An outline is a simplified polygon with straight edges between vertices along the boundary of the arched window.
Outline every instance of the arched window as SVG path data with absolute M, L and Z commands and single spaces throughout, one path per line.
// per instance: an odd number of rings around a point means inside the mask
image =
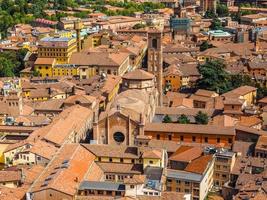
M 153 38 L 155 39 L 152 39 L 152 47 L 156 49 L 157 49 L 157 39 Z

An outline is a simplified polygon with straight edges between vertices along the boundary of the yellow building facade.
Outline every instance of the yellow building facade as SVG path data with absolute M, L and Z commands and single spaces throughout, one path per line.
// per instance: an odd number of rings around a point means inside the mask
M 77 49 L 76 38 L 73 38 L 69 36 L 69 32 L 65 32 L 66 36 L 64 37 L 59 36 L 61 35 L 57 35 L 53 37 L 46 37 L 40 40 L 40 42 L 38 46 L 38 57 L 34 65 L 34 70 L 40 73 L 38 74 L 42 77 L 65 76 L 71 75 L 72 76 L 79 75 L 79 71 L 78 68 L 72 65 L 69 65 L 69 61 L 71 54 L 77 51 Z
M 57 64 L 67 64 L 72 53 L 77 51 L 76 38 L 62 37 L 48 37 L 41 39 L 41 40 L 38 46 L 38 58 L 55 58 Z

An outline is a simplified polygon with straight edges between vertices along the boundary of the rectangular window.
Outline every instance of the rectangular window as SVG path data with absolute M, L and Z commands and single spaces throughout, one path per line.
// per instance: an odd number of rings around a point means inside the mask
M 185 189 L 185 193 L 188 193 L 186 194 L 190 193 L 189 189 Z
M 185 185 L 188 186 L 190 185 L 190 182 L 186 181 L 185 180 Z
M 228 143 L 232 144 L 230 143 L 232 143 L 232 138 L 228 138 Z
M 180 136 L 180 141 L 184 141 L 184 136 Z
M 217 138 L 217 143 L 220 143 L 220 138 Z
M 130 185 L 130 188 L 133 189 L 135 188 L 134 185 Z
M 194 136 L 192 136 L 192 142 L 195 142 L 196 141 L 196 137 Z
M 208 137 L 205 137 L 204 139 L 205 143 L 208 143 Z
M 172 135 L 168 135 L 168 140 L 172 140 Z
M 160 135 L 158 133 L 156 137 L 157 137 L 157 140 L 160 140 Z

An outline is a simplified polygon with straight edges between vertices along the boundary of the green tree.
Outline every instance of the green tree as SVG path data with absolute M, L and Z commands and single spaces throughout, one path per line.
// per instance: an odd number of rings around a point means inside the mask
M 208 119 L 209 121 L 208 116 L 207 114 L 200 111 L 199 111 L 197 115 L 195 116 L 195 120 L 197 124 L 205 124 L 203 125 L 208 124 Z
M 197 81 L 197 87 L 200 88 L 215 91 L 219 93 L 223 93 L 227 91 L 231 88 L 230 81 L 229 83 L 230 76 L 225 70 L 225 64 L 220 61 L 214 60 L 216 61 L 209 61 L 204 64 L 199 66 L 198 68 L 202 78 Z
M 40 76 L 40 72 L 34 69 L 33 74 L 31 74 L 35 77 L 36 77 Z
M 231 88 L 229 89 L 233 89 L 241 86 L 247 85 L 251 86 L 255 86 L 255 82 L 252 80 L 250 76 L 243 74 L 232 74 L 230 77 Z
M 214 30 L 218 30 L 222 29 L 222 25 L 221 21 L 217 18 L 214 18 L 212 21 L 210 28 L 210 29 Z
M 162 122 L 165 123 L 172 123 L 172 121 L 169 115 L 165 115 Z
M 182 114 L 178 119 L 177 123 L 178 122 L 180 124 L 189 124 L 190 122 L 190 121 L 186 115 Z
M 13 73 L 14 66 L 10 60 L 6 58 L 2 57 L 0 57 L 0 76 L 3 77 L 10 77 L 14 76 L 14 71 Z
M 215 13 L 211 10 L 207 10 L 204 16 L 204 18 L 212 19 L 216 17 Z
M 208 49 L 213 47 L 213 45 L 208 43 L 208 41 L 204 41 L 200 46 L 200 51 L 204 51 Z
M 229 11 L 227 6 L 223 4 L 217 4 L 217 6 L 216 11 L 219 17 L 225 17 L 229 15 Z

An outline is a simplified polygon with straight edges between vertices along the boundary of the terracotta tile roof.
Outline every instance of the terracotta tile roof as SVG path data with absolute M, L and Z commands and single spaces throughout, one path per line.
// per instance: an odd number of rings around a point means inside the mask
M 96 101 L 96 97 L 88 95 L 74 95 L 70 96 L 63 102 L 69 104 L 73 104 L 73 105 L 77 103 L 75 102 L 80 102 L 82 104 L 91 104 Z
M 224 101 L 223 99 L 223 103 L 226 105 L 243 105 L 244 101 L 244 100 L 237 98 L 232 98 L 226 97 Z
M 37 115 L 21 115 L 15 118 L 15 120 L 16 123 L 25 123 L 26 125 L 35 126 L 46 125 L 50 123 L 50 119 L 49 119 L 45 116 L 41 115 L 35 116 Z
M 41 102 L 37 102 L 34 106 L 34 110 L 37 111 L 62 111 L 62 108 L 64 101 L 63 99 L 52 99 L 45 101 Z
M 117 67 L 119 66 L 128 59 L 129 55 L 128 53 L 124 53 L 120 52 L 116 53 L 112 52 L 75 52 L 77 53 L 73 53 L 70 59 L 70 64 L 74 64 L 80 66 L 80 65 L 87 66 L 94 66 Z
M 27 188 L 23 187 L 17 188 L 9 188 L 2 186 L 0 188 L 0 199 L 3 200 L 19 200 L 24 199 L 25 195 L 27 191 Z
M 145 183 L 145 179 L 146 179 L 145 175 L 133 175 L 133 177 L 131 178 L 125 178 L 124 180 L 124 184 L 143 184 Z
M 30 186 L 37 177 L 41 173 L 44 168 L 43 166 L 38 165 L 35 165 L 31 166 L 22 166 L 22 168 L 25 178 L 21 187 L 16 188 L 0 187 L 0 199 L 3 200 L 20 200 L 25 198 L 25 195 Z
M 241 116 L 240 121 L 238 123 L 239 125 L 244 126 L 251 127 L 262 123 L 262 120 L 256 116 Z
M 55 62 L 55 58 L 37 58 L 34 64 L 37 65 L 51 65 Z
M 92 153 L 98 157 L 105 157 L 124 158 L 138 158 L 138 151 L 137 147 L 124 146 L 120 145 L 100 145 L 88 144 L 84 144 L 82 145 Z
M 95 156 L 92 154 L 82 146 L 78 144 L 66 144 L 58 153 L 54 158 L 49 164 L 44 171 L 36 180 L 29 191 L 34 193 L 43 190 L 50 189 L 54 189 L 60 192 L 73 196 L 76 192 L 77 188 L 79 184 L 83 179 L 91 165 L 94 163 Z
M 187 63 L 196 62 L 196 61 L 193 57 L 189 55 L 179 54 L 163 54 L 163 62 L 169 64 L 167 65 L 176 64 L 182 65 L 182 63 Z
M 192 48 L 184 47 L 183 45 L 179 44 L 170 44 L 166 45 L 163 49 L 163 53 L 177 53 L 192 52 L 198 52 L 199 50 L 199 48 Z
M 215 97 L 219 95 L 216 93 L 217 92 L 202 89 L 198 89 L 195 93 L 195 95 L 199 96 L 210 97 Z
M 154 79 L 155 76 L 152 74 L 141 69 L 137 69 L 135 70 L 127 73 L 121 78 L 125 79 L 132 80 L 150 80 Z
M 147 123 L 145 126 L 145 132 L 158 132 L 173 133 L 182 133 L 187 134 L 187 133 L 191 134 L 195 133 L 198 134 L 202 134 L 221 135 L 231 135 L 231 136 L 235 135 L 235 129 L 232 127 L 220 127 L 212 125 L 206 125 L 186 124 L 166 123 Z
M 55 154 L 57 152 L 58 148 L 51 144 L 42 140 L 38 140 L 37 142 L 32 145 L 34 146 L 29 149 L 30 152 L 47 159 L 49 160 L 52 159 L 52 158 Z
M 190 77 L 195 76 L 200 77 L 200 73 L 199 73 L 197 64 L 180 64 L 178 67 L 178 68 L 183 75 L 184 76 L 188 76 Z
M 22 169 L 25 176 L 24 183 L 23 181 L 24 185 L 26 184 L 30 186 L 36 179 L 41 173 L 45 168 L 44 166 L 38 165 L 35 165 L 31 166 L 23 166 L 23 168 Z
M 89 169 L 86 174 L 84 178 L 85 181 L 97 181 L 102 180 L 104 176 L 104 172 L 103 171 L 96 162 L 94 162 Z
M 242 156 L 246 156 L 252 153 L 252 152 L 254 148 L 254 142 L 249 142 L 239 141 L 235 141 L 232 148 L 232 151 L 238 153 Z
M 183 114 L 187 116 L 196 116 L 200 111 L 207 114 L 210 117 L 214 117 L 212 116 L 216 115 L 216 110 L 214 109 L 209 109 L 191 108 L 182 108 L 164 107 L 156 107 L 155 114 L 156 115 L 179 115 Z
M 165 149 L 168 153 L 170 152 L 174 152 L 179 148 L 180 144 L 176 142 L 167 140 L 163 140 L 163 141 L 161 140 L 151 139 L 149 142 L 148 146 L 152 148 L 154 148 Z
M 174 99 L 170 100 L 170 106 L 173 107 L 182 107 L 189 108 L 193 108 L 193 99 L 185 98 L 172 98 Z
M 236 119 L 227 115 L 218 115 L 216 116 L 215 116 L 211 119 L 213 120 L 209 122 L 210 125 L 223 126 L 228 127 L 226 126 L 230 126 L 230 127 L 235 125 L 237 121 Z
M 186 162 L 190 162 L 195 159 L 201 156 L 203 152 L 203 148 L 199 147 L 187 146 L 181 146 L 170 156 L 169 160 L 174 161 Z
M 0 183 L 3 182 L 10 182 L 21 181 L 22 177 L 22 172 L 19 170 L 13 171 L 9 171 L 1 170 L 0 173 Z
M 161 159 L 162 157 L 163 152 L 159 150 L 147 150 L 143 152 L 142 157 L 143 158 L 150 158 Z
M 249 86 L 242 86 L 240 87 L 239 87 L 226 93 L 222 94 L 222 96 L 227 97 L 231 97 L 229 98 L 233 97 L 233 98 L 242 96 L 247 94 L 251 92 L 253 92 L 257 90 L 257 88 Z
M 31 90 L 30 95 L 29 97 L 32 98 L 44 98 L 42 97 L 49 98 L 50 96 L 49 91 L 46 89 L 37 89 L 35 90 Z
M 166 77 L 171 75 L 182 76 L 183 76 L 183 73 L 181 72 L 176 64 L 173 64 L 164 69 L 163 76 Z
M 185 171 L 201 174 L 203 174 L 206 170 L 209 164 L 213 159 L 213 155 L 206 155 L 199 157 L 192 161 L 186 166 Z
M 265 61 L 257 62 L 259 61 L 251 61 L 249 62 L 248 63 L 248 67 L 252 69 L 262 69 L 267 70 L 267 61 L 263 62 Z
M 168 91 L 166 95 L 170 100 L 177 98 L 184 98 L 188 97 L 188 95 L 183 93 L 176 92 L 172 92 Z
M 61 113 L 53 120 L 52 125 L 49 131 L 45 134 L 44 139 L 58 145 L 62 145 L 70 136 L 72 134 L 75 132 L 79 133 L 82 128 L 84 128 L 89 118 L 93 118 L 92 117 L 93 114 L 91 110 L 84 107 L 78 105 L 74 105 L 66 109 Z M 83 113 L 82 115 L 80 114 Z
M 195 94 L 192 94 L 189 98 L 195 101 L 206 102 L 212 102 L 213 101 L 213 97 L 200 96 Z
M 259 130 L 258 130 L 254 128 L 244 126 L 238 125 L 236 125 L 235 128 L 237 132 L 243 132 L 252 134 L 257 135 L 263 135 L 267 134 L 267 131 Z
M 267 136 L 264 135 L 259 137 L 255 147 L 255 149 L 260 150 L 266 151 L 267 149 Z
M 122 173 L 137 174 L 141 174 L 143 170 L 143 165 L 141 164 L 135 164 L 117 163 L 112 163 L 104 162 L 106 163 L 97 162 L 97 163 L 99 166 L 104 172 L 105 173 Z
M 258 103 L 266 103 L 267 105 L 267 96 L 263 97 L 262 99 L 258 100 Z
M 166 191 L 161 193 L 161 196 L 139 196 L 138 195 L 137 200 L 182 200 L 186 197 L 184 197 L 185 193 L 173 192 L 166 192 Z M 125 200 L 123 199 L 118 199 L 121 200 Z

